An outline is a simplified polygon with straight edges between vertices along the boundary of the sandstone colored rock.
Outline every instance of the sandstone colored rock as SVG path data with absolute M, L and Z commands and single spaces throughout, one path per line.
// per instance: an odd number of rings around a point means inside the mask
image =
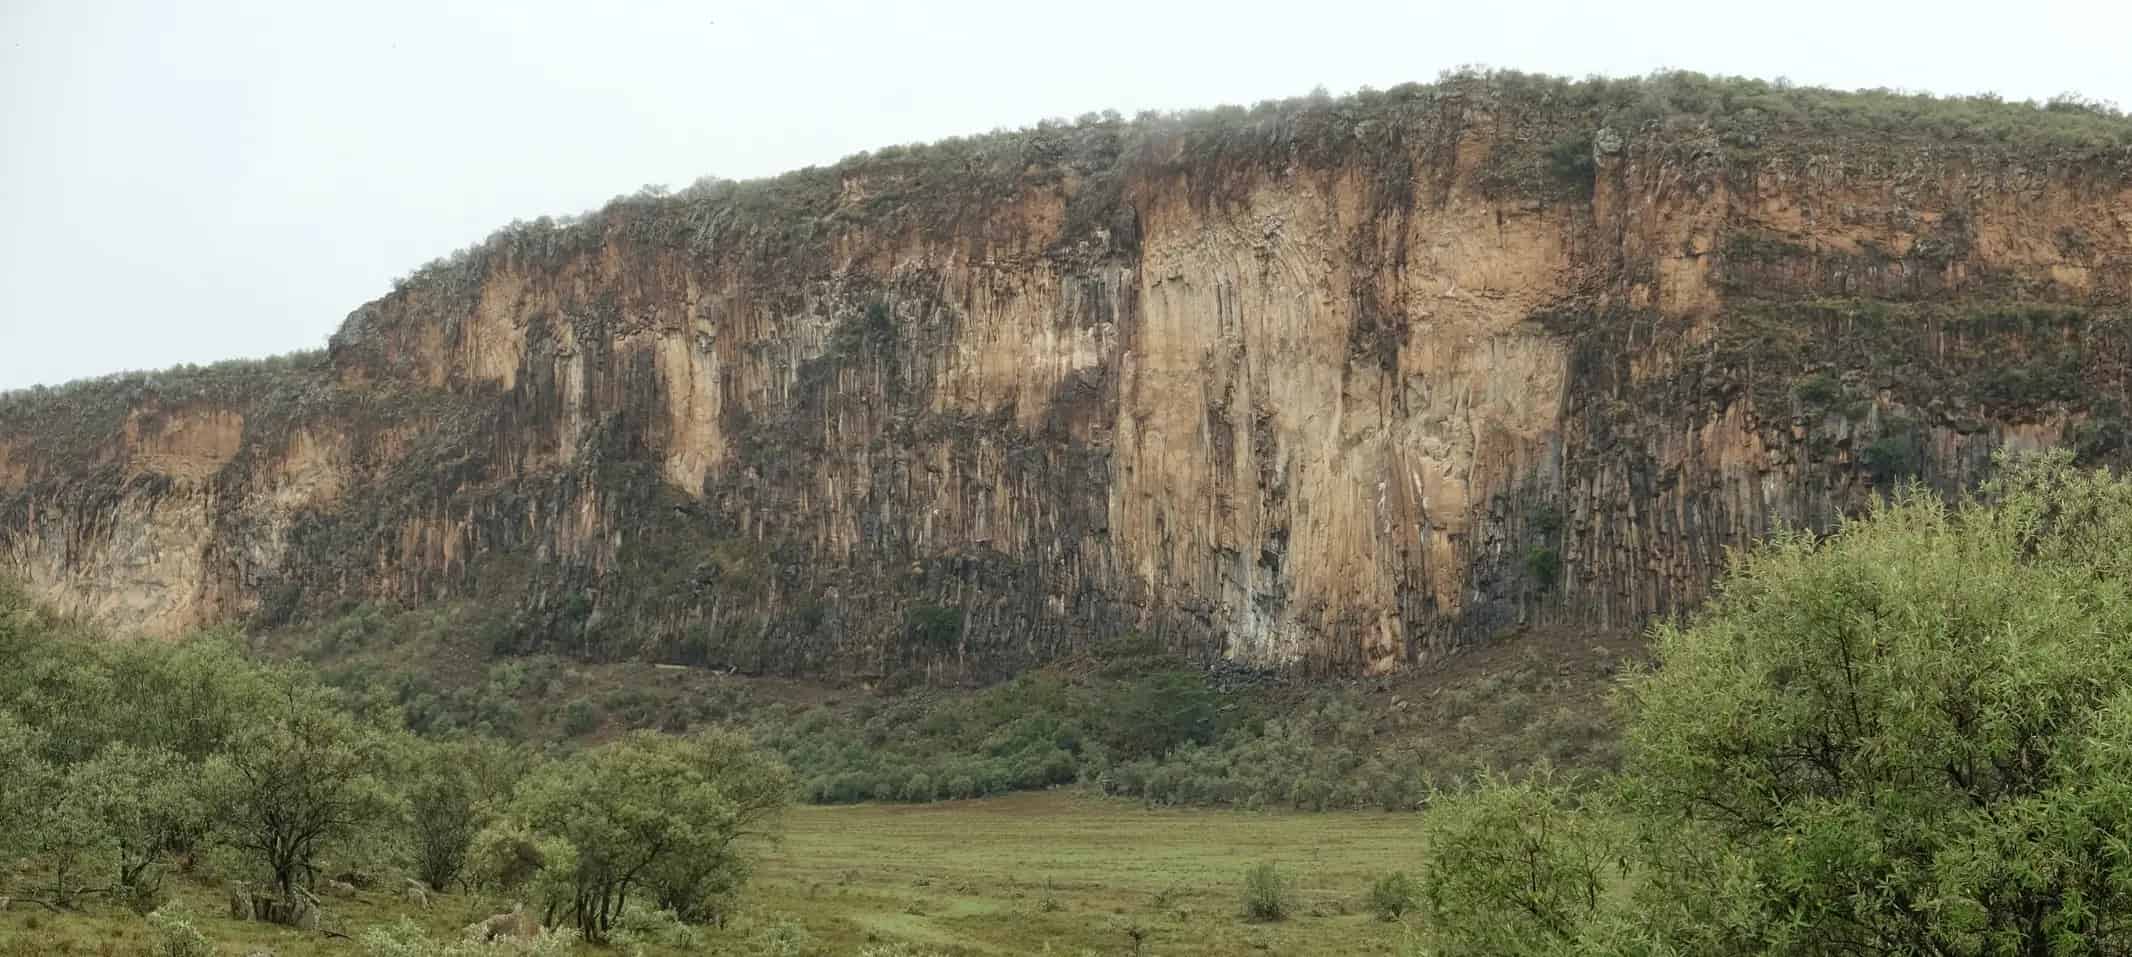
M 196 387 L 182 377 L 26 400 L 0 417 L 0 567 L 60 606 L 157 635 L 218 620 L 280 621 L 318 615 L 349 599 L 405 603 L 474 598 L 505 609 L 494 643 L 766 671 L 983 677 L 1136 633 L 1189 656 L 1350 672 L 1394 671 L 1526 622 L 1625 627 L 1693 605 L 1734 549 L 1784 524 L 1825 527 L 1908 475 L 1949 493 L 1985 477 L 1993 449 L 2073 443 L 2092 461 L 2122 458 L 2132 290 L 2132 148 L 2066 153 L 2010 144 L 1862 135 L 1722 137 L 1705 123 L 1619 129 L 1556 99 L 1457 83 L 1192 124 L 1093 122 L 876 156 L 768 181 L 625 199 L 580 222 L 521 224 L 354 312 L 326 354 Z M 1550 149 L 1592 165 L 1550 174 Z M 54 437 L 65 416 L 104 426 Z

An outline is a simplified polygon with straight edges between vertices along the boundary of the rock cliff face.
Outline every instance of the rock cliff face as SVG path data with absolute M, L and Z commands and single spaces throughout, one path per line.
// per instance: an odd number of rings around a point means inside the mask
M 2132 366 L 2132 123 L 2109 115 L 1937 102 L 1883 124 L 1865 113 L 1905 101 L 1674 78 L 1611 86 L 1475 75 L 1384 93 L 1129 122 L 1105 118 L 864 156 L 768 181 L 631 197 L 573 222 L 517 224 L 353 312 L 324 355 L 101 381 L 13 396 L 0 406 L 0 567 L 58 605 L 155 634 L 220 620 L 289 621 L 359 600 L 476 599 L 497 610 L 487 643 L 797 672 L 983 677 L 1139 632 L 1185 654 L 1347 672 L 1397 670 L 1524 622 L 1626 626 L 1697 602 L 1731 549 L 1785 524 L 1824 527 L 1908 475 L 1950 492 L 1986 477 L 1993 449 L 2064 444 L 2099 462 L 2123 457 Z

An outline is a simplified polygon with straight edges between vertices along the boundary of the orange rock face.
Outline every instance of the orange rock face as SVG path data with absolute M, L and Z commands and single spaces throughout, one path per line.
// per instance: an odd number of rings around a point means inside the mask
M 1693 127 L 1601 136 L 1587 167 L 1549 174 L 1538 157 L 1583 121 L 1573 110 L 1434 88 L 1390 107 L 1305 106 L 1213 133 L 1101 123 L 1033 133 L 850 162 L 769 182 L 623 201 L 577 224 L 520 226 L 353 313 L 326 357 L 182 404 L 153 386 L 109 418 L 109 435 L 57 442 L 29 405 L 0 418 L 0 565 L 55 603 L 154 634 L 236 617 L 302 618 L 346 599 L 497 602 L 512 643 L 776 670 L 983 676 L 1140 633 L 1183 653 L 1352 673 L 1392 671 L 1531 621 L 1624 627 L 1693 605 L 1735 549 L 1785 524 L 1824 527 L 1904 476 L 1953 492 L 1986 476 L 1994 448 L 2074 444 L 2093 460 L 2121 457 L 2132 275 L 2132 152 L 2056 162 L 2010 146 L 1799 138 L 1744 147 Z

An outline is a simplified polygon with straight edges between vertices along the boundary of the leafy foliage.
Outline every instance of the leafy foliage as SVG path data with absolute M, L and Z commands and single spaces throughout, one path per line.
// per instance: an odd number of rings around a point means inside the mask
M 1274 862 L 1262 862 L 1249 867 L 1244 875 L 1242 899 L 1244 916 L 1253 921 L 1273 922 L 1286 920 L 1293 907 L 1293 889 L 1289 880 Z
M 230 843 L 266 876 L 283 901 L 294 901 L 317 873 L 319 855 L 342 846 L 370 826 L 385 821 L 395 799 L 388 786 L 388 741 L 378 729 L 364 726 L 317 693 L 293 686 L 263 703 L 261 713 L 235 737 L 228 750 L 211 758 L 205 769 L 213 802 L 223 809 L 222 823 Z
M 422 901 L 458 880 L 510 892 L 528 891 L 575 912 L 598 890 L 609 894 L 599 919 L 580 919 L 590 936 L 607 932 L 631 888 L 679 920 L 710 920 L 729 908 L 748 871 L 743 843 L 767 836 L 791 790 L 784 767 L 738 732 L 710 730 L 684 738 L 642 732 L 590 751 L 556 758 L 482 739 L 422 740 L 397 727 L 395 710 L 372 708 L 295 671 L 246 661 L 221 635 L 175 643 L 117 643 L 75 633 L 0 586 L 0 648 L 12 665 L 0 672 L 0 746 L 0 874 L 34 879 L 50 905 L 66 909 L 91 892 L 104 892 L 146 913 L 160 902 L 163 869 L 208 865 L 230 881 L 233 915 L 307 925 L 319 914 L 318 892 L 373 882 Z M 379 932 L 372 949 L 412 953 L 560 953 L 573 937 L 547 936 L 512 945 L 437 945 L 396 932 Z M 190 924 L 166 912 L 156 917 L 168 952 L 205 952 Z
M 1369 895 L 1369 904 L 1373 913 L 1380 919 L 1386 921 L 1395 921 L 1402 918 L 1417 906 L 1420 896 L 1420 886 L 1405 871 L 1392 871 L 1372 882 Z
M 1425 824 L 1427 854 L 1422 871 L 1420 901 L 1437 945 L 1445 954 L 1532 956 L 1572 953 L 1607 902 L 1607 890 L 1624 847 L 1613 822 L 1600 815 L 1581 814 L 1571 790 L 1543 774 L 1522 780 L 1487 778 L 1472 794 L 1433 802 Z
M 506 936 L 491 940 L 435 941 L 409 919 L 402 918 L 397 924 L 371 928 L 362 935 L 359 942 L 366 957 L 562 957 L 575 951 L 578 938 L 574 930 L 547 929 L 531 937 Z
M 567 915 L 587 939 L 604 940 L 623 913 L 632 889 L 651 892 L 663 906 L 702 913 L 714 897 L 734 889 L 745 874 L 735 841 L 772 822 L 786 800 L 781 768 L 756 756 L 743 739 L 721 733 L 675 738 L 640 732 L 542 768 L 524 782 L 512 812 L 538 832 L 552 835 L 556 843 L 541 867 L 548 911 Z
M 1689 625 L 1657 628 L 1660 665 L 1625 685 L 1629 751 L 1613 812 L 1593 811 L 1547 780 L 1495 784 L 1434 809 L 1424 892 L 1430 923 L 1452 953 L 2122 954 L 2132 951 L 2132 856 L 2121 838 L 2132 826 L 2132 542 L 2132 480 L 2072 470 L 2070 452 L 2001 460 L 2002 475 L 1977 498 L 1954 506 L 1910 489 L 1825 538 L 1791 532 L 1741 558 L 1714 602 Z
M 147 916 L 154 933 L 152 949 L 153 957 L 211 957 L 215 952 L 213 945 L 197 927 L 195 917 L 185 911 L 167 908 L 157 910 Z
M 429 888 L 445 889 L 461 878 L 474 838 L 496 810 L 485 800 L 478 774 L 480 743 L 415 744 L 409 786 L 404 790 L 416 876 Z

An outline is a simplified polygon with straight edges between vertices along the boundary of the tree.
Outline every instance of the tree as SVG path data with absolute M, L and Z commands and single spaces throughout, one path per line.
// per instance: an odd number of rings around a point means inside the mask
M 465 742 L 444 744 L 416 742 L 408 770 L 409 780 L 405 793 L 410 839 L 416 874 L 428 887 L 441 890 L 462 876 L 474 837 L 489 823 L 495 808 L 483 790 L 492 780 L 492 753 L 503 749 L 484 743 Z
M 1147 676 L 1120 690 L 1109 704 L 1105 740 L 1121 758 L 1159 757 L 1186 743 L 1205 744 L 1212 740 L 1217 729 L 1217 696 L 1198 675 L 1180 671 L 1163 671 Z
M 51 743 L 41 729 L 22 723 L 6 712 L 0 712 L 0 853 L 0 862 L 11 863 L 25 857 L 34 859 L 47 878 L 53 906 L 70 906 L 83 887 L 84 873 L 91 870 L 103 841 L 86 801 L 69 787 L 68 770 L 45 759 Z
M 361 726 L 349 715 L 332 707 L 319 692 L 283 678 L 281 688 L 208 766 L 210 786 L 230 844 L 259 866 L 283 901 L 291 902 L 314 881 L 320 852 L 353 839 L 360 830 L 382 819 L 391 806 L 383 778 L 389 767 L 386 737 L 377 729 Z
M 702 922 L 721 916 L 718 907 L 739 890 L 749 873 L 748 862 L 739 852 L 739 839 L 766 836 L 792 799 L 793 783 L 789 772 L 777 758 L 759 749 L 744 735 L 730 730 L 708 730 L 681 741 L 700 773 L 710 781 L 718 782 L 728 805 L 727 818 L 714 838 L 718 853 L 675 855 L 650 870 L 646 879 L 658 906 L 689 922 Z
M 1518 957 L 1578 953 L 1606 904 L 1608 886 L 1619 877 L 1618 860 L 1624 848 L 1618 829 L 1605 815 L 1583 813 L 1572 790 L 1543 772 L 1527 780 L 1488 778 L 1472 794 L 1433 801 L 1425 821 L 1423 842 L 1428 849 L 1421 871 L 1419 899 L 1438 948 L 1442 953 Z
M 2108 762 L 2132 746 L 2132 482 L 2074 471 L 2062 455 L 2001 462 L 2006 474 L 1979 500 L 1951 508 L 1913 489 L 1828 538 L 1788 535 L 1741 562 L 1712 608 L 1691 627 L 1658 629 L 1659 667 L 1628 687 L 1631 797 L 1657 823 L 1682 825 L 1726 850 L 1728 861 L 1689 878 L 1690 887 L 1734 868 L 1774 889 L 1758 907 L 1766 946 L 1795 952 L 1970 953 L 2126 953 L 2132 946 L 2132 863 L 2120 836 L 2132 833 L 2132 777 Z M 1708 925 L 1712 917 L 1687 907 L 1682 921 Z M 2084 941 L 2070 952 L 2053 942 Z
M 1486 890 L 1482 907 L 1448 911 L 1429 886 L 1432 925 L 1457 932 L 1552 933 L 1551 953 L 2132 955 L 2132 640 L 2132 481 L 2073 470 L 2067 453 L 2000 461 L 2001 478 L 1956 506 L 1910 488 L 1825 537 L 1790 532 L 1738 559 L 1711 603 L 1689 625 L 1656 628 L 1657 667 L 1629 678 L 1620 698 L 1628 719 L 1627 764 L 1615 787 L 1635 844 L 1623 857 L 1626 892 L 1588 896 L 1574 909 L 1520 906 L 1520 887 Z M 1455 879 L 1464 840 L 1486 853 L 1467 862 L 1560 857 L 1582 845 L 1563 836 L 1604 825 L 1603 819 L 1493 789 L 1435 805 L 1431 879 Z
M 740 736 L 723 732 L 680 738 L 640 732 L 539 769 L 524 782 L 514 811 L 530 828 L 554 842 L 543 854 L 543 885 L 551 889 L 548 919 L 565 912 L 588 939 L 603 940 L 635 890 L 650 890 L 655 896 L 688 902 L 735 887 L 745 875 L 734 843 L 766 827 L 788 800 L 783 769 L 755 753 Z
M 198 767 L 171 751 L 141 748 L 121 743 L 108 746 L 93 759 L 70 769 L 64 785 L 71 799 L 80 802 L 103 842 L 108 842 L 115 889 L 137 900 L 149 899 L 159 883 L 152 870 L 168 853 L 189 847 L 205 827 L 208 816 L 198 784 Z
M 111 730 L 116 738 L 147 748 L 168 750 L 189 761 L 201 761 L 227 747 L 243 727 L 264 705 L 273 688 L 264 669 L 244 657 L 226 635 L 211 633 L 193 636 L 171 646 L 159 643 L 127 643 L 115 645 L 107 652 L 112 694 L 127 707 L 112 709 Z
M 41 759 L 44 743 L 38 730 L 20 721 L 10 712 L 0 710 L 0 871 L 29 850 L 37 811 L 48 798 L 50 767 Z

